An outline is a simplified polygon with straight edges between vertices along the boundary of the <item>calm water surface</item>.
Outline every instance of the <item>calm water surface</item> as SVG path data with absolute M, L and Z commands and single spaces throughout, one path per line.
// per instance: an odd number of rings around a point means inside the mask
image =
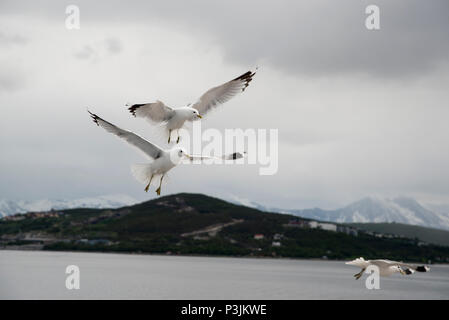
M 87 253 L 27 251 L 0 251 L 0 299 L 449 299 L 449 265 L 432 265 L 430 273 L 416 273 L 410 276 L 404 276 L 397 274 L 387 278 L 381 278 L 380 290 L 367 290 L 364 286 L 366 276 L 356 282 L 352 276 L 360 269 L 346 265 L 342 262 L 280 259 L 223 258 Z M 80 270 L 80 290 L 67 290 L 65 284 L 67 275 L 65 271 L 68 265 L 77 265 Z

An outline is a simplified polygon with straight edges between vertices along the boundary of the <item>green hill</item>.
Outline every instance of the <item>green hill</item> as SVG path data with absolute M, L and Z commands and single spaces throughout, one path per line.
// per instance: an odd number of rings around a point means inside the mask
M 429 228 L 420 226 L 411 225 L 396 223 L 353 223 L 348 225 L 350 225 L 362 230 L 386 234 L 391 234 L 413 239 L 415 238 L 425 242 L 430 243 L 447 246 L 449 246 L 449 231 L 438 229 Z
M 75 209 L 58 212 L 19 215 L 12 218 L 0 220 L 0 237 L 3 247 L 7 248 L 24 246 L 32 242 L 41 244 L 43 250 L 74 250 L 89 251 L 188 254 L 240 256 L 272 256 L 308 258 L 350 259 L 354 257 L 398 259 L 412 261 L 449 261 L 449 248 L 435 245 L 420 246 L 416 240 L 395 238 L 389 239 L 379 238 L 363 233 L 355 236 L 344 233 L 312 229 L 300 224 L 292 225 L 291 221 L 302 222 L 301 218 L 291 215 L 262 212 L 255 209 L 237 205 L 204 195 L 183 193 L 163 197 L 132 206 L 116 209 L 103 210 L 97 209 Z M 264 236 L 255 237 L 256 233 Z

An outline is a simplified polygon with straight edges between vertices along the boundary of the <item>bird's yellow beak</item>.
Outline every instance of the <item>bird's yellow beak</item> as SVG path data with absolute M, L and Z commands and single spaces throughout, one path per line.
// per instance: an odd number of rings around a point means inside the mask
M 198 118 L 202 118 L 202 116 L 198 114 L 198 116 L 197 114 Z
M 193 160 L 193 157 L 190 155 L 185 153 L 185 155 L 189 160 Z

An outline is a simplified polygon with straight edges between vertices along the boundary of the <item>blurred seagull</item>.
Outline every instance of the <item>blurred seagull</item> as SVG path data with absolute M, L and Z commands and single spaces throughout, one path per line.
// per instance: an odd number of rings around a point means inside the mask
M 94 122 L 109 132 L 123 139 L 143 152 L 150 160 L 150 162 L 145 164 L 136 164 L 131 167 L 132 172 L 135 178 L 141 183 L 146 184 L 145 190 L 147 193 L 153 178 L 160 177 L 160 182 L 156 193 L 160 196 L 162 182 L 164 177 L 167 172 L 179 164 L 184 157 L 190 159 L 191 161 L 198 160 L 212 159 L 233 160 L 243 158 L 243 154 L 236 152 L 229 155 L 225 155 L 220 158 L 216 157 L 189 155 L 183 148 L 177 147 L 170 149 L 163 149 L 149 141 L 132 132 L 120 128 L 88 111 Z
M 398 272 L 404 275 L 408 275 L 414 273 L 415 271 L 422 272 L 426 272 L 431 269 L 427 266 L 416 266 L 399 262 L 387 260 L 365 260 L 361 257 L 351 261 L 344 264 L 357 266 L 363 268 L 360 272 L 354 275 L 356 280 L 360 278 L 368 266 L 373 265 L 377 266 L 379 268 L 379 272 L 381 276 L 389 276 L 394 273 Z
M 177 134 L 177 143 L 179 143 L 179 129 L 182 128 L 185 122 L 196 120 L 213 108 L 228 101 L 240 92 L 243 92 L 252 80 L 256 72 L 248 71 L 238 77 L 219 86 L 210 89 L 202 95 L 196 103 L 177 108 L 173 108 L 166 105 L 161 101 L 157 101 L 153 103 L 135 104 L 131 105 L 128 109 L 133 116 L 145 118 L 151 122 L 155 123 L 159 123 L 165 126 L 168 131 L 168 143 L 170 143 L 172 130 L 176 130 Z

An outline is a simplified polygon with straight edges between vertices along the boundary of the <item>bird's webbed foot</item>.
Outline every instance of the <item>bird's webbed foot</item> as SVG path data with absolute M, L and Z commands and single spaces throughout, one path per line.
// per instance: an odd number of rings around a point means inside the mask
M 148 192 L 150 185 L 152 181 L 154 175 L 151 175 L 150 179 L 146 187 L 145 188 L 145 192 Z
M 354 276 L 356 280 L 360 279 L 363 274 L 363 273 L 365 270 L 366 269 L 362 269 L 359 273 L 355 274 Z

